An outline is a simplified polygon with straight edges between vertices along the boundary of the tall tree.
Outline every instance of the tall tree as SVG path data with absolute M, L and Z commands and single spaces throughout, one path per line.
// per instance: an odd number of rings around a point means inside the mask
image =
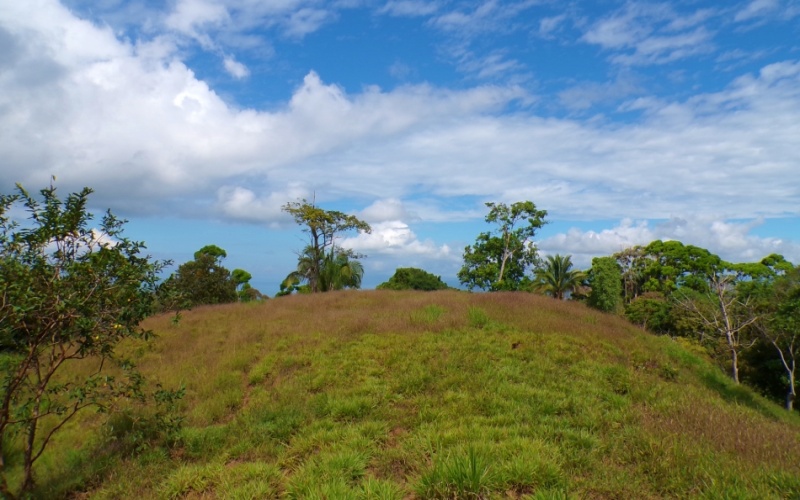
M 356 231 L 368 233 L 372 231 L 369 224 L 352 215 L 349 215 L 339 211 L 325 210 L 304 199 L 297 202 L 291 202 L 284 205 L 282 210 L 292 216 L 296 223 L 308 234 L 309 242 L 306 248 L 299 257 L 298 272 L 302 266 L 303 279 L 307 281 L 311 293 L 321 292 L 321 275 L 324 261 L 329 250 L 335 259 L 336 255 L 335 246 L 335 238 L 347 232 Z M 351 253 L 348 258 L 356 258 Z
M 579 287 L 585 278 L 585 274 L 581 271 L 572 269 L 571 255 L 563 256 L 558 254 L 547 256 L 543 266 L 536 270 L 533 285 L 533 289 L 549 295 L 558 300 L 563 300 L 567 294 Z
M 800 356 L 800 267 L 785 266 L 786 261 L 780 256 L 780 267 L 769 265 L 776 262 L 771 256 L 761 262 L 771 268 L 772 274 L 770 278 L 754 284 L 755 294 L 758 299 L 758 308 L 761 316 L 756 324 L 757 329 L 764 341 L 772 347 L 777 355 L 783 370 L 786 388 L 785 397 L 785 406 L 788 411 L 793 410 L 797 394 L 797 363 Z
M 623 283 L 623 300 L 626 305 L 643 293 L 643 288 L 645 277 L 645 271 L 649 258 L 647 253 L 644 247 L 637 245 L 613 254 L 619 266 L 622 275 Z
M 688 311 L 701 321 L 709 333 L 724 340 L 730 356 L 731 376 L 735 383 L 740 384 L 739 367 L 740 351 L 753 345 L 756 340 L 747 337 L 750 326 L 759 319 L 751 302 L 751 295 L 744 293 L 739 293 L 738 284 L 749 277 L 742 267 L 724 262 L 717 257 L 710 254 L 712 258 L 705 261 L 714 263 L 708 267 L 704 285 L 699 284 L 699 276 L 689 282 L 693 284 L 677 292 L 674 296 L 683 309 Z M 699 292 L 704 286 L 705 290 Z
M 474 245 L 466 247 L 464 253 L 464 264 L 458 274 L 460 282 L 471 289 L 476 288 L 487 290 L 518 290 L 524 287 L 524 281 L 527 270 L 538 262 L 538 254 L 532 240 L 537 230 L 545 224 L 546 211 L 537 209 L 532 201 L 514 202 L 510 207 L 502 203 L 485 203 L 490 210 L 484 221 L 498 226 L 494 231 L 479 234 Z
M 341 290 L 347 288 L 357 289 L 361 287 L 362 280 L 364 272 L 363 266 L 357 259 L 353 252 L 346 250 L 337 250 L 331 249 L 323 261 L 322 270 L 320 277 L 320 285 L 321 291 L 330 291 Z
M 617 260 L 613 257 L 601 257 L 592 259 L 592 266 L 588 274 L 588 281 L 591 288 L 588 299 L 588 305 L 597 309 L 607 312 L 616 312 L 622 299 L 623 284 L 623 279 L 621 270 Z
M 363 276 L 363 267 L 351 250 L 331 249 L 318 265 L 319 275 L 316 279 L 317 292 L 326 292 L 351 288 L 355 289 L 360 288 Z M 311 293 L 310 283 L 312 278 L 312 270 L 316 268 L 313 250 L 309 245 L 298 260 L 298 265 L 295 271 L 289 273 L 281 284 L 281 290 L 277 296 L 290 295 L 294 290 L 303 293 Z
M 41 199 L 18 187 L 17 195 L 0 195 L 0 339 L 3 364 L 0 376 L 0 497 L 14 498 L 7 482 L 4 454 L 9 448 L 9 436 L 21 435 L 23 472 L 20 496 L 27 498 L 34 484 L 33 465 L 42 455 L 53 436 L 81 410 L 88 407 L 108 409 L 115 399 L 141 393 L 140 377 L 116 378 L 104 372 L 104 367 L 118 360 L 116 350 L 120 342 L 130 338 L 148 338 L 150 333 L 140 328 L 140 321 L 150 313 L 159 271 L 166 265 L 142 254 L 145 245 L 123 237 L 124 221 L 107 212 L 96 230 L 90 226 L 92 217 L 87 208 L 87 200 L 92 191 L 87 188 L 60 200 L 53 185 L 40 191 Z M 30 218 L 21 226 L 10 219 L 9 213 L 19 203 Z M 67 379 L 59 375 L 70 365 L 86 367 Z
M 163 294 L 168 290 L 177 292 L 186 302 L 186 306 L 190 307 L 202 305 L 228 303 L 237 301 L 237 282 L 231 277 L 231 272 L 222 265 L 222 260 L 228 255 L 225 251 L 215 245 L 206 245 L 194 254 L 195 259 L 181 265 L 165 285 Z

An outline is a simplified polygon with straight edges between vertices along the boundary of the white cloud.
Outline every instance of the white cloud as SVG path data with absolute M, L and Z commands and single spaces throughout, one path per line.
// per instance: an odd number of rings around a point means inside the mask
M 620 54 L 610 58 L 614 62 L 628 65 L 639 64 L 661 64 L 685 58 L 694 55 L 712 52 L 713 48 L 710 43 L 711 39 L 711 34 L 703 28 L 698 28 L 693 31 L 670 36 L 651 36 L 639 41 L 636 45 L 632 53 Z
M 477 3 L 473 8 L 462 9 L 462 8 L 443 13 L 431 19 L 430 25 L 449 33 L 455 34 L 459 37 L 468 38 L 477 36 L 487 32 L 506 32 L 520 27 L 514 22 L 528 10 L 540 2 L 530 0 L 503 2 L 496 0 L 485 0 Z
M 567 14 L 562 14 L 550 17 L 546 17 L 540 20 L 539 25 L 538 34 L 543 37 L 550 37 L 562 26 L 564 22 L 567 18 Z
M 286 22 L 285 31 L 288 36 L 295 38 L 301 38 L 308 34 L 316 31 L 327 22 L 332 19 L 332 13 L 326 10 L 313 8 L 304 8 L 292 13 Z
M 537 247 L 547 254 L 571 254 L 576 265 L 584 268 L 591 265 L 591 258 L 595 256 L 606 256 L 636 245 L 645 245 L 656 240 L 676 240 L 704 248 L 732 262 L 755 262 L 772 253 L 783 254 L 789 261 L 800 262 L 800 244 L 778 238 L 754 236 L 751 232 L 763 223 L 763 218 L 741 222 L 722 219 L 709 216 L 695 216 L 690 218 L 676 217 L 651 225 L 646 221 L 622 220 L 617 226 L 599 231 L 585 231 L 575 228 L 537 242 Z
M 238 79 L 242 79 L 248 77 L 250 73 L 249 69 L 243 64 L 237 61 L 231 56 L 226 56 L 223 61 L 225 70 L 232 76 Z
M 371 233 L 361 233 L 353 237 L 346 238 L 341 241 L 341 246 L 369 254 L 401 256 L 423 256 L 427 258 L 445 259 L 452 256 L 451 250 L 448 245 L 438 245 L 431 240 L 420 241 L 407 223 L 397 220 L 373 223 Z
M 558 93 L 558 98 L 562 105 L 571 110 L 587 110 L 599 103 L 614 102 L 628 97 L 632 94 L 640 93 L 643 91 L 637 83 L 636 79 L 628 75 L 621 75 L 615 80 L 602 82 L 583 82 L 570 87 L 566 88 Z
M 0 27 L 5 34 L 4 72 L 0 73 L 0 129 L 12 132 L 0 136 L 0 185 L 42 186 L 55 173 L 64 190 L 90 183 L 97 191 L 97 202 L 136 211 L 213 209 L 229 219 L 265 222 L 278 220 L 280 205 L 294 198 L 292 188 L 330 193 L 331 199 L 348 197 L 377 213 L 381 200 L 395 200 L 425 222 L 481 218 L 481 202 L 532 199 L 555 218 L 667 218 L 677 213 L 725 213 L 730 219 L 800 215 L 800 185 L 794 181 L 800 161 L 800 61 L 785 61 L 766 66 L 758 73 L 742 75 L 722 90 L 685 99 L 643 96 L 623 108 L 642 114 L 623 123 L 539 116 L 528 110 L 505 115 L 508 104 L 532 97 L 514 86 L 483 86 L 451 91 L 426 85 L 402 86 L 387 92 L 371 86 L 351 94 L 310 71 L 286 103 L 267 110 L 240 109 L 230 105 L 180 61 L 175 43 L 166 37 L 147 45 L 118 39 L 110 29 L 82 21 L 51 0 L 36 3 L 14 2 L 0 11 Z M 462 197 L 474 200 L 474 207 L 450 202 Z M 441 202 L 414 205 L 407 200 L 424 198 Z M 411 220 L 398 214 L 384 220 Z M 662 25 L 676 18 L 664 15 Z
M 205 45 L 211 45 L 210 39 L 203 33 L 205 28 L 222 25 L 230 21 L 230 17 L 227 9 L 223 4 L 206 0 L 177 0 L 174 9 L 165 19 L 166 26 L 181 33 L 197 38 Z
M 377 223 L 396 220 L 408 219 L 410 215 L 406 210 L 401 200 L 394 198 L 377 200 L 360 212 L 359 217 L 370 223 Z
M 662 64 L 695 55 L 711 52 L 714 48 L 712 41 L 712 33 L 699 24 L 717 13 L 709 9 L 702 9 L 685 16 L 674 11 L 667 5 L 629 3 L 620 10 L 592 24 L 581 39 L 585 42 L 598 45 L 613 52 L 610 60 L 615 63 L 629 65 Z
M 777 0 L 753 0 L 735 14 L 734 20 L 738 22 L 749 20 L 766 15 L 778 9 L 781 3 Z
M 439 9 L 439 2 L 415 0 L 389 0 L 378 12 L 380 13 L 406 17 L 411 16 L 424 16 L 432 14 Z
M 250 189 L 236 186 L 223 186 L 217 192 L 216 208 L 218 212 L 229 218 L 237 220 L 261 223 L 271 223 L 287 217 L 280 209 L 288 202 L 300 199 L 308 199 L 312 193 L 300 183 L 294 183 L 289 185 L 285 191 L 273 192 L 260 196 Z

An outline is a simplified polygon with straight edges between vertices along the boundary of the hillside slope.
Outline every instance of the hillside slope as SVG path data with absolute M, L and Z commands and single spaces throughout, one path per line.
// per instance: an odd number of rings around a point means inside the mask
M 186 385 L 187 394 L 181 404 L 187 421 L 174 448 L 150 448 L 124 459 L 100 453 L 105 445 L 98 438 L 80 450 L 55 449 L 43 464 L 39 481 L 45 497 L 77 487 L 85 498 L 529 498 L 800 497 L 800 421 L 745 388 L 733 386 L 717 368 L 670 339 L 651 336 L 617 318 L 574 304 L 523 293 L 405 292 L 374 291 L 286 297 L 257 304 L 218 306 L 187 311 L 176 326 L 168 316 L 152 318 L 147 325 L 160 335 L 152 347 L 129 346 L 141 369 L 170 386 Z

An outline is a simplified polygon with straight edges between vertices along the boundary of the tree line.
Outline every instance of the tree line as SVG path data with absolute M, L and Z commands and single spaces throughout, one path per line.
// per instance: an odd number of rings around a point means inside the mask
M 465 248 L 463 265 L 457 276 L 466 288 L 490 291 L 516 290 L 543 293 L 558 299 L 580 300 L 602 311 L 618 314 L 651 332 L 694 340 L 708 350 L 727 370 L 735 383 L 746 382 L 768 396 L 783 399 L 788 410 L 792 410 L 797 394 L 796 368 L 800 347 L 800 267 L 773 253 L 756 263 L 731 263 L 702 248 L 677 241 L 654 241 L 647 245 L 628 248 L 609 256 L 593 258 L 590 270 L 574 270 L 570 256 L 550 255 L 542 260 L 532 239 L 545 222 L 546 211 L 538 210 L 531 201 L 511 204 L 486 203 L 490 211 L 484 220 L 495 226 L 493 230 L 479 234 L 475 243 Z

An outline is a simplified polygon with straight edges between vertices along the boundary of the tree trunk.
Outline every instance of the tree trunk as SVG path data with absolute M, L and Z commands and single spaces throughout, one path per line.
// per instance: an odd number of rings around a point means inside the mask
M 738 355 L 737 351 L 735 347 L 731 347 L 732 359 L 732 377 L 734 381 L 737 385 L 740 383 L 739 378 L 738 359 Z
M 24 477 L 20 492 L 23 495 L 31 490 L 34 484 L 33 477 L 33 451 L 35 444 L 35 439 L 38 416 L 38 407 L 35 411 L 35 415 L 33 420 L 29 425 L 26 446 L 24 452 Z
M 499 273 L 498 279 L 497 279 L 496 283 L 501 283 L 503 280 L 504 273 L 507 260 L 508 260 L 509 254 L 508 250 L 504 250 L 504 251 L 501 263 L 501 267 Z
M 789 388 L 787 392 L 786 401 L 786 408 L 789 412 L 793 411 L 793 403 L 796 397 L 795 384 L 795 378 L 794 373 L 789 373 Z

